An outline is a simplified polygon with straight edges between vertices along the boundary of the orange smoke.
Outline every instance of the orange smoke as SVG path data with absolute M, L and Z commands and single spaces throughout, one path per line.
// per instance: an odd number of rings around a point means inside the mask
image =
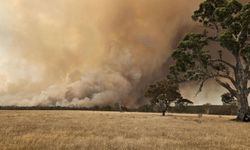
M 45 0 L 41 1 L 35 0 L 10 0 L 7 2 L 0 1 L 0 21 L 3 22 L 0 26 L 0 55 L 0 76 L 4 85 L 0 87 L 0 105 L 64 105 L 71 106 L 80 105 L 82 106 L 120 102 L 129 105 L 134 105 L 143 101 L 143 93 L 146 86 L 158 77 L 162 77 L 163 73 L 162 69 L 178 39 L 187 31 L 191 30 L 193 26 L 190 16 L 195 8 L 197 8 L 199 1 L 195 0 L 178 0 L 174 1 L 168 0 L 94 0 L 76 0 L 72 1 L 68 0 Z

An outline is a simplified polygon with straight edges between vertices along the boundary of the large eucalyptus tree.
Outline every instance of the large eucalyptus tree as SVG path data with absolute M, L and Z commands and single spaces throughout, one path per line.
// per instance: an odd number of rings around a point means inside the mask
M 210 79 L 214 79 L 218 84 L 226 89 L 231 96 L 237 99 L 239 109 L 237 119 L 242 121 L 246 119 L 249 112 L 248 96 L 250 92 L 250 88 L 248 83 L 250 79 L 250 6 L 250 2 L 243 4 L 236 0 L 206 0 L 201 3 L 199 9 L 195 11 L 192 17 L 194 21 L 201 23 L 204 28 L 203 33 L 190 33 L 186 35 L 172 55 L 175 63 L 170 69 L 169 79 L 170 78 L 178 82 L 199 81 L 200 85 L 200 92 L 205 82 Z

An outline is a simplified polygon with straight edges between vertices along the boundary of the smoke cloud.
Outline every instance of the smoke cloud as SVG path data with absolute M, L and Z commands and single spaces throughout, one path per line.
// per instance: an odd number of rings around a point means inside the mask
M 110 104 L 119 102 L 125 105 L 132 106 L 143 103 L 144 99 L 143 97 L 145 88 L 153 81 L 164 76 L 165 67 L 172 50 L 185 32 L 194 30 L 194 25 L 190 17 L 200 1 L 194 0 L 146 0 L 60 0 L 24 0 L 10 0 L 6 1 L 2 0 L 0 4 L 0 83 L 0 105 L 12 105 L 25 106 L 44 105 L 53 106 L 57 105 L 64 106 L 88 106 Z

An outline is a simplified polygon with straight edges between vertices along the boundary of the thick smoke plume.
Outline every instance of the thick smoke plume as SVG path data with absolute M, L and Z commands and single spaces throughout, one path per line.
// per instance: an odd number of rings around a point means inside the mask
M 133 106 L 144 102 L 143 94 L 146 86 L 156 79 L 162 77 L 164 73 L 164 68 L 171 51 L 185 32 L 193 30 L 193 25 L 190 17 L 193 11 L 197 8 L 200 1 L 194 0 L 109 0 L 25 0 L 11 0 L 5 1 L 1 0 L 0 5 L 0 76 L 1 80 L 0 89 L 0 105 L 51 105 L 74 106 L 90 106 L 117 103 Z

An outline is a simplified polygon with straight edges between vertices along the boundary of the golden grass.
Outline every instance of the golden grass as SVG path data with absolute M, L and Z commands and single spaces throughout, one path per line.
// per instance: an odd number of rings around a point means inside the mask
M 206 116 L 198 119 L 198 115 L 176 115 L 163 117 L 159 114 L 145 113 L 91 112 L 79 111 L 0 111 L 0 150 L 60 150 L 78 150 L 82 149 L 91 150 L 155 150 L 188 149 L 238 149 L 246 150 L 250 148 L 250 124 L 231 121 L 232 117 Z

